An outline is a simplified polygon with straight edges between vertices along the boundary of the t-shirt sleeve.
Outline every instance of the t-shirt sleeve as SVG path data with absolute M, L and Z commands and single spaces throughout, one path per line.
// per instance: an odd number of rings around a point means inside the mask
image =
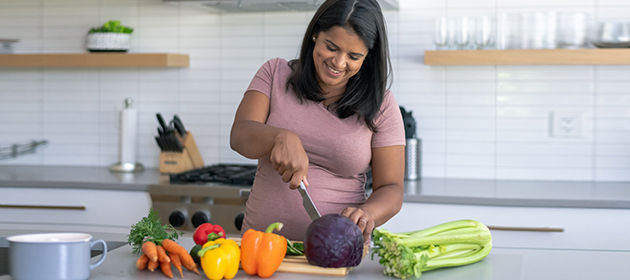
M 279 58 L 269 60 L 262 65 L 254 76 L 247 89 L 247 91 L 253 90 L 258 91 L 264 94 L 268 97 L 272 96 L 271 95 L 272 87 L 274 75 L 278 62 Z
M 375 124 L 377 131 L 372 137 L 372 147 L 374 148 L 399 145 L 406 145 L 405 137 L 404 126 L 400 109 L 393 95 L 390 91 L 386 91 L 380 113 L 375 119 Z

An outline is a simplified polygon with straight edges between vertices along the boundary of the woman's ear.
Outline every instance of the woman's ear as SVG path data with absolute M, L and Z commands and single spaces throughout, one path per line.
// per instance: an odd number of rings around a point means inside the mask
M 315 36 L 312 37 L 313 42 L 316 42 L 317 37 Z

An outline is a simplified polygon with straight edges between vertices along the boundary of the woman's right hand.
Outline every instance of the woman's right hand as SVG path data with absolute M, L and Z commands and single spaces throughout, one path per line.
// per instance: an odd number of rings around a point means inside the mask
M 282 178 L 283 182 L 288 182 L 291 189 L 296 189 L 302 180 L 307 186 L 306 176 L 307 174 L 309 161 L 300 139 L 296 134 L 289 131 L 283 131 L 276 136 L 270 153 L 270 160 L 276 170 Z

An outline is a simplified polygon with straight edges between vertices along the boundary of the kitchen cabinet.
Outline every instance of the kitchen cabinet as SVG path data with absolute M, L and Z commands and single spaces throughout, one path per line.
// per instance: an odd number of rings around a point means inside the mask
M 2 187 L 0 191 L 0 229 L 35 231 L 82 231 L 117 233 L 128 233 L 130 226 L 138 221 L 148 213 L 151 206 L 151 201 L 147 192 L 141 191 L 90 189 L 44 188 Z
M 0 54 L 0 67 L 18 67 L 22 68 L 29 67 L 47 68 L 70 67 L 161 67 L 165 68 L 176 67 L 189 67 L 189 56 L 186 54 L 164 53 L 49 53 L 47 54 Z
M 525 50 L 447 50 L 425 51 L 424 56 L 424 63 L 427 65 L 532 65 L 625 65 L 630 64 L 630 48 L 623 49 L 555 49 L 533 50 L 529 49 Z
M 492 229 L 493 247 L 510 248 L 527 248 L 605 250 L 630 250 L 630 245 L 627 241 L 627 234 L 630 230 L 630 209 L 535 207 L 509 207 L 423 203 L 409 203 L 405 202 L 399 213 L 382 227 L 391 231 L 398 232 L 409 231 L 421 229 L 449 221 L 463 219 L 473 219 L 490 226 L 542 228 L 562 228 L 563 232 L 502 231 Z

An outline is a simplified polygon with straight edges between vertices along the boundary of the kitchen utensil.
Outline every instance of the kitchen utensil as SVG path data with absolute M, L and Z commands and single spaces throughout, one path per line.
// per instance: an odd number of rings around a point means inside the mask
M 17 42 L 20 40 L 16 39 L 10 39 L 0 38 L 0 54 L 6 54 L 13 53 L 13 49 L 12 44 Z
M 419 180 L 421 177 L 421 140 L 417 138 L 406 138 L 405 155 L 405 180 Z
M 492 20 L 489 16 L 479 16 L 474 19 L 475 21 L 474 44 L 476 49 L 487 49 L 494 44 L 495 39 L 493 34 L 495 34 L 493 25 Z
M 11 236 L 7 238 L 10 247 L 9 254 L 10 265 L 9 269 L 12 279 L 42 279 L 55 280 L 78 279 L 88 279 L 90 275 L 90 271 L 102 264 L 107 255 L 107 244 L 102 240 L 96 240 L 92 241 L 92 235 L 84 233 L 44 233 L 42 234 L 28 234 Z M 101 258 L 95 263 L 91 265 L 91 249 L 97 244 L 101 244 L 103 251 Z
M 321 215 L 314 204 L 312 200 L 306 189 L 306 188 L 303 182 L 300 182 L 300 186 L 298 188 L 298 192 L 299 190 L 301 197 L 302 195 L 302 202 L 305 209 L 312 221 L 322 216 Z
M 0 147 L 0 160 L 4 159 L 15 158 L 22 155 L 33 153 L 35 153 L 38 147 L 47 145 L 49 141 L 45 140 L 36 141 L 34 140 L 28 143 L 18 144 L 13 144 L 9 146 L 4 147 Z
M 412 111 L 406 111 L 404 107 L 400 106 L 399 107 L 403 119 L 403 123 L 405 131 L 405 136 L 407 139 L 416 137 L 416 122 L 412 115 Z
M 403 122 L 405 129 L 406 142 L 405 151 L 405 180 L 416 180 L 420 179 L 421 175 L 421 140 L 416 137 L 416 122 L 412 115 L 412 111 L 406 111 L 401 105 L 399 108 L 401 112 L 403 118 Z
M 593 32 L 590 40 L 593 45 L 600 48 L 623 48 L 630 47 L 630 22 L 599 22 L 595 24 Z
M 453 43 L 449 39 L 449 26 L 448 28 L 449 20 L 447 17 L 443 16 L 437 18 L 435 22 L 434 39 L 434 43 L 437 50 L 448 49 L 450 43 Z
M 175 128 L 180 135 L 180 136 L 185 137 L 186 133 L 186 130 L 184 125 L 180 118 L 175 114 L 173 118 L 173 123 Z
M 558 13 L 558 25 L 557 46 L 561 48 L 567 48 L 572 49 L 585 47 L 587 42 L 587 35 L 586 37 L 587 30 L 588 14 L 580 12 Z
M 162 117 L 161 113 L 156 113 L 156 116 L 160 125 L 161 126 L 163 131 L 165 134 L 169 132 L 170 129 L 169 128 L 166 124 L 163 117 Z
M 518 49 L 522 48 L 521 44 L 522 26 L 522 18 L 521 14 L 517 13 L 500 13 L 498 17 L 497 24 L 497 41 L 496 45 L 497 49 Z

